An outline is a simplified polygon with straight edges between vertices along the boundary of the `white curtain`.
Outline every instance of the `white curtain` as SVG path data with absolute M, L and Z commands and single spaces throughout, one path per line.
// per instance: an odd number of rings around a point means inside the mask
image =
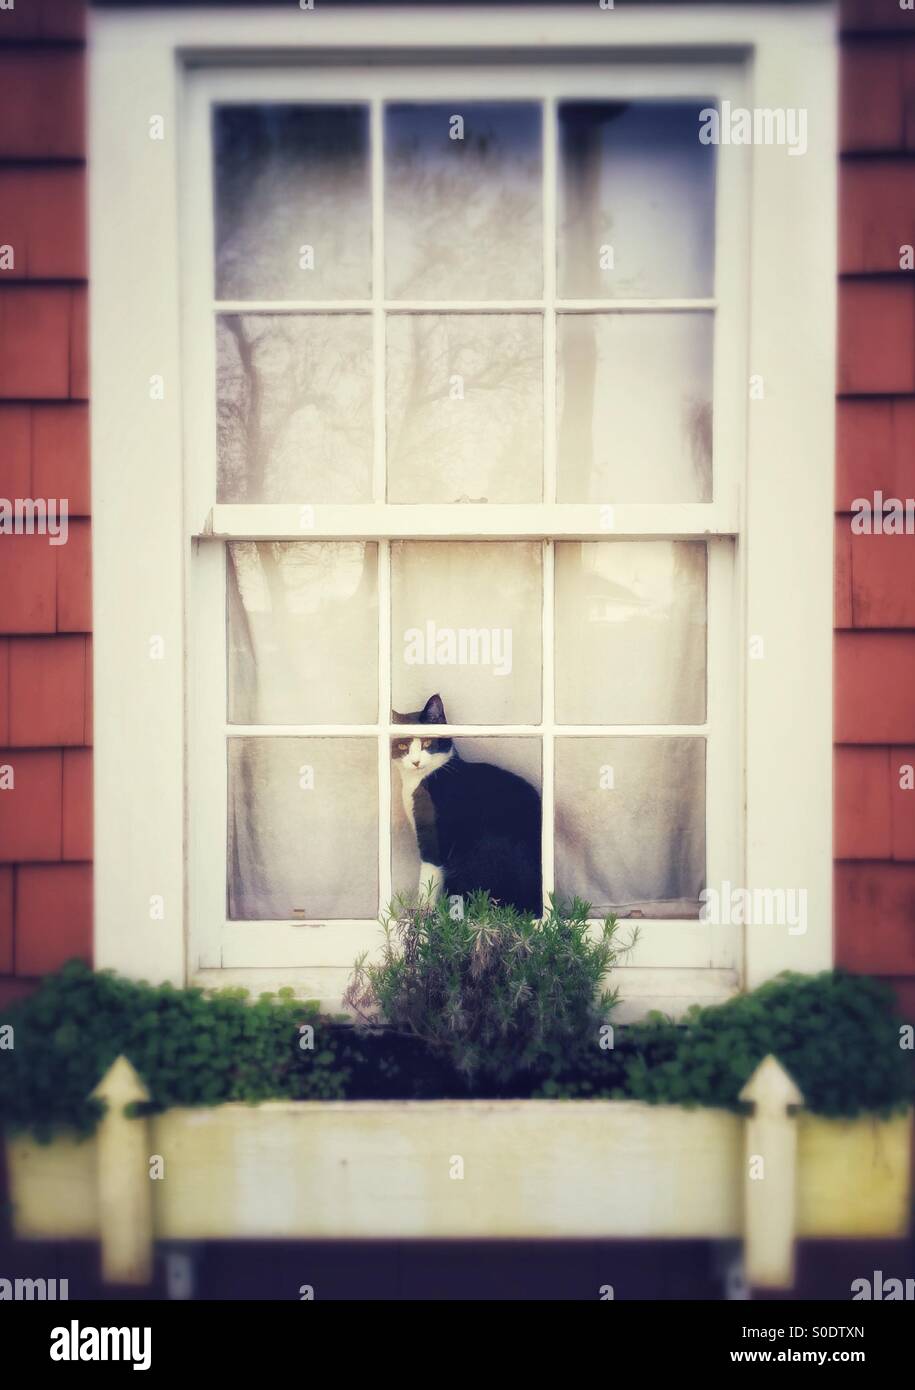
M 542 500 L 542 327 L 539 315 L 469 314 L 392 315 L 387 322 L 387 406 L 388 500 L 396 503 L 463 502 L 516 503 Z
M 392 545 L 392 698 L 395 709 L 402 712 L 421 709 L 432 694 L 441 693 L 449 721 L 456 724 L 539 723 L 541 706 L 542 555 L 539 542 L 399 542 Z
M 335 724 L 374 723 L 377 711 L 377 545 L 358 542 L 232 542 L 228 548 L 228 719 L 235 724 Z
M 555 861 L 557 895 L 567 898 L 577 896 L 591 903 L 601 913 L 614 909 L 622 916 L 633 914 L 649 917 L 698 917 L 698 895 L 705 883 L 705 742 L 703 737 L 631 737 L 557 738 L 555 759 L 556 777 Z
M 307 738 L 266 736 L 234 738 L 228 740 L 228 911 L 232 920 L 309 919 L 372 919 L 378 910 L 377 837 L 378 807 L 377 744 L 374 738 Z
M 705 543 L 691 541 L 624 541 L 616 542 L 562 542 L 556 548 L 556 722 L 575 725 L 688 724 L 704 723 L 706 704 L 707 553 Z

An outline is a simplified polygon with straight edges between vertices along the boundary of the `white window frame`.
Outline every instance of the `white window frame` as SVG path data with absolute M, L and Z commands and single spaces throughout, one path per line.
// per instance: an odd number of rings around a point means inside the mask
M 409 61 L 412 50 L 480 50 L 515 61 L 459 68 L 462 96 L 590 96 L 613 95 L 728 96 L 735 105 L 807 108 L 809 152 L 795 159 L 782 147 L 720 148 L 717 216 L 714 491 L 711 504 L 615 505 L 612 537 L 709 536 L 708 883 L 808 889 L 807 932 L 792 936 L 785 927 L 716 928 L 696 922 L 642 922 L 639 951 L 620 979 L 627 1014 L 721 998 L 785 969 L 812 970 L 831 964 L 831 657 L 836 161 L 834 20 L 826 5 L 778 11 L 735 5 L 704 12 L 659 6 L 617 11 L 524 8 L 298 12 L 95 12 L 90 68 L 96 741 L 96 962 L 134 976 L 263 989 L 285 984 L 332 1005 L 371 924 L 225 923 L 225 757 L 215 753 L 225 739 L 224 632 L 209 619 L 224 599 L 224 536 L 303 538 L 299 506 L 214 506 L 215 455 L 212 242 L 206 104 L 221 99 L 370 99 L 377 137 L 382 93 L 359 63 L 366 51 L 403 68 L 410 96 L 441 95 L 442 72 Z M 385 553 L 391 537 L 608 537 L 597 506 L 545 502 L 523 506 L 405 507 L 383 503 L 384 360 L 376 350 L 375 502 L 361 507 L 318 507 L 307 539 L 344 535 L 378 541 L 382 656 L 390 649 Z M 553 732 L 550 558 L 544 574 L 544 726 L 473 726 L 473 735 Z M 556 151 L 545 121 L 544 294 L 544 325 L 555 302 L 552 196 Z M 391 820 L 387 723 L 354 730 L 378 738 L 381 831 Z M 546 500 L 555 477 L 552 380 L 545 385 Z M 383 327 L 380 238 L 375 238 L 372 313 L 378 347 Z M 390 707 L 390 662 L 380 661 L 380 714 Z M 747 374 L 764 377 L 765 399 L 748 403 Z M 725 540 L 734 537 L 735 582 L 725 583 Z M 148 398 L 152 374 L 165 377 L 165 400 Z M 165 140 L 148 138 L 150 117 L 163 117 Z M 749 638 L 763 637 L 765 659 L 751 659 Z M 164 640 L 163 658 L 150 659 L 150 639 Z M 639 733 L 596 726 L 580 734 Z M 552 845 L 546 833 L 544 871 L 550 877 Z M 601 311 L 634 311 L 608 300 Z M 619 60 L 638 47 L 639 64 Z

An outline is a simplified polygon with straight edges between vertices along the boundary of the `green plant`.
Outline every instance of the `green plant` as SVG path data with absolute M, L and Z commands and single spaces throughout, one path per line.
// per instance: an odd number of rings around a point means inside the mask
M 576 899 L 565 909 L 551 901 L 542 922 L 491 901 L 486 893 L 476 893 L 455 914 L 446 899 L 435 905 L 398 902 L 383 922 L 384 939 L 380 961 L 369 963 L 364 955 L 358 959 L 344 999 L 364 1028 L 382 1024 L 421 1039 L 433 1052 L 447 1056 L 456 1071 L 467 1078 L 501 1086 L 524 1074 L 553 1070 L 557 1059 L 589 1037 L 597 1047 L 601 1026 L 607 1022 L 617 999 L 617 990 L 604 988 L 605 975 L 635 941 L 617 945 L 615 920 L 608 918 L 596 934 L 588 925 L 589 906 Z
M 201 990 L 132 982 L 109 972 L 94 973 L 82 963 L 72 962 L 45 980 L 36 993 L 10 1010 L 1 1021 L 13 1024 L 13 1049 L 0 1051 L 0 1123 L 9 1130 L 30 1128 L 42 1139 L 62 1127 L 84 1135 L 93 1131 L 103 1106 L 89 1095 L 114 1060 L 122 1053 L 131 1061 L 151 1094 L 150 1110 L 182 1105 L 211 1105 L 230 1100 L 254 1102 L 269 1098 L 342 1098 L 349 1075 L 344 1049 L 328 1019 L 320 1018 L 316 1005 L 296 1001 L 288 994 L 249 1002 L 243 989 L 206 994 Z
M 552 909 L 541 928 L 484 902 L 475 904 L 462 925 L 430 909 L 389 922 L 391 957 L 357 971 L 352 985 L 369 1024 L 385 999 L 401 1030 L 373 1027 L 359 1033 L 283 993 L 249 1001 L 242 990 L 213 993 L 138 984 L 73 962 L 45 980 L 34 995 L 0 1015 L 0 1026 L 13 1025 L 13 1049 L 0 1031 L 0 1125 L 48 1139 L 59 1130 L 91 1134 L 103 1107 L 89 1096 L 118 1054 L 128 1056 L 151 1093 L 150 1109 L 272 1099 L 417 1098 L 476 1095 L 626 1098 L 658 1103 L 739 1108 L 739 1092 L 762 1058 L 773 1052 L 797 1081 L 809 1110 L 826 1115 L 887 1114 L 912 1102 L 912 1052 L 904 1050 L 890 990 L 876 980 L 839 973 L 785 975 L 723 1005 L 692 1010 L 680 1024 L 659 1016 L 617 1030 L 609 1049 L 606 1023 L 616 992 L 599 992 L 602 974 L 619 955 L 611 924 L 592 942 L 585 931 L 586 908 L 578 903 L 568 915 Z
M 912 1053 L 903 1050 L 891 989 L 877 980 L 833 971 L 811 976 L 787 973 L 720 1006 L 690 1009 L 681 1027 L 657 1017 L 627 1030 L 627 1055 L 623 1088 L 627 1096 L 652 1102 L 739 1108 L 739 1092 L 765 1055 L 774 1054 L 797 1082 L 809 1110 L 828 1116 L 852 1116 L 864 1112 L 889 1113 L 912 1102 Z

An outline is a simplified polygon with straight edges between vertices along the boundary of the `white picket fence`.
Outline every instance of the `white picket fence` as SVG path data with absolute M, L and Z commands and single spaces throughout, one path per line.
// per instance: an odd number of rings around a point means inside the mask
M 132 1065 L 122 1056 L 95 1090 L 108 1106 L 93 1140 L 60 1140 L 44 1147 L 25 1137 L 7 1143 L 15 1233 L 19 1238 L 93 1238 L 101 1240 L 103 1277 L 112 1283 L 149 1283 L 155 1240 L 509 1238 L 671 1238 L 744 1239 L 744 1278 L 752 1287 L 787 1288 L 793 1283 L 795 1237 L 903 1237 L 909 1213 L 911 1115 L 841 1121 L 808 1115 L 795 1083 L 772 1056 L 761 1064 L 743 1091 L 750 1114 L 622 1101 L 273 1102 L 172 1110 L 147 1118 L 127 1118 L 125 1106 L 147 1095 Z

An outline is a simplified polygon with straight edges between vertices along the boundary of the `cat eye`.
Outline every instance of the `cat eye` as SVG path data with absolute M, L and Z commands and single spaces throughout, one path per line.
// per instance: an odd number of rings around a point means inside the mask
M 428 749 L 431 745 L 431 739 L 421 739 L 421 745 L 423 749 Z

